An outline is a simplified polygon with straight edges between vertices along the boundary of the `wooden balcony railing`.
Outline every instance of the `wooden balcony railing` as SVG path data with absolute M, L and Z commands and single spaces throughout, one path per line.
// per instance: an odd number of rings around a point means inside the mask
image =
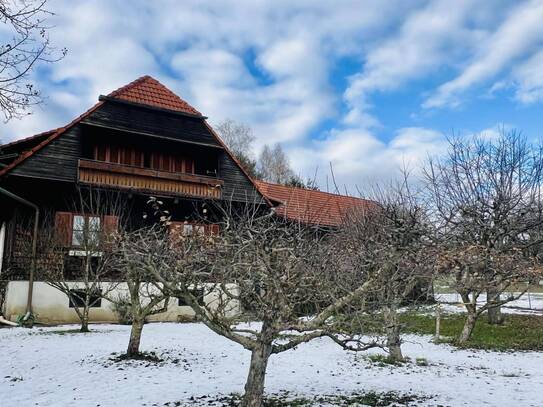
M 223 181 L 212 177 L 182 173 L 173 173 L 144 168 L 134 167 L 92 160 L 80 159 L 78 176 L 79 182 L 101 186 L 105 186 L 133 190 L 146 193 L 162 193 L 170 195 L 180 195 L 205 198 L 221 198 Z

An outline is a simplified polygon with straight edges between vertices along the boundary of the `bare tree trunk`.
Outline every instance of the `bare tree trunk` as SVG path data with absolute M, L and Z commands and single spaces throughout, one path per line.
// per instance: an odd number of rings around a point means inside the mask
M 466 321 L 465 322 L 462 332 L 459 338 L 459 343 L 466 343 L 470 338 L 476 323 L 477 317 L 476 313 L 468 309 L 467 312 L 468 312 Z
M 271 342 L 268 343 L 259 343 L 257 347 L 252 352 L 250 366 L 247 381 L 245 385 L 245 392 L 241 406 L 242 407 L 262 407 L 263 399 L 265 376 L 268 362 L 272 348 Z
M 131 329 L 131 333 L 129 343 L 127 349 L 127 353 L 126 351 L 127 356 L 135 356 L 140 353 L 139 348 L 140 346 L 141 336 L 144 324 L 144 320 L 134 315 Z
M 488 309 L 487 313 L 488 323 L 492 325 L 501 325 L 504 321 L 504 317 L 501 311 L 501 305 L 496 307 L 492 307 Z M 487 301 L 493 301 L 495 298 L 498 299 L 498 294 L 497 290 L 491 289 L 487 289 Z
M 89 307 L 87 306 L 86 305 L 83 309 L 83 311 L 81 317 L 81 323 L 80 332 L 90 332 L 89 327 Z
M 402 361 L 403 357 L 401 347 L 400 328 L 400 324 L 397 312 L 396 311 L 396 306 L 391 307 L 386 309 L 384 313 L 385 317 L 387 336 L 386 346 L 387 346 L 389 354 L 389 358 L 394 361 Z

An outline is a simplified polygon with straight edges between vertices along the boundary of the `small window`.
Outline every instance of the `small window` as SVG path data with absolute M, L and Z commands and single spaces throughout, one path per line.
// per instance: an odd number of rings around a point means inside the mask
M 72 246 L 89 246 L 96 245 L 99 243 L 101 228 L 101 224 L 100 217 L 84 215 L 76 215 L 73 217 L 72 238 Z
M 191 294 L 197 298 L 197 301 L 200 306 L 204 306 L 205 305 L 204 298 L 204 290 L 202 289 L 192 289 L 194 290 L 190 290 Z M 178 300 L 178 306 L 188 306 L 184 299 L 179 297 Z
M 186 236 L 192 235 L 193 231 L 193 225 L 191 224 L 184 224 L 183 227 L 183 235 Z
M 74 290 L 70 290 L 69 303 L 69 308 L 79 308 L 84 307 L 85 303 L 85 299 L 86 293 L 84 290 L 72 289 Z M 101 308 L 101 301 L 102 295 L 101 291 L 96 291 L 91 294 L 89 300 L 89 304 L 91 308 Z

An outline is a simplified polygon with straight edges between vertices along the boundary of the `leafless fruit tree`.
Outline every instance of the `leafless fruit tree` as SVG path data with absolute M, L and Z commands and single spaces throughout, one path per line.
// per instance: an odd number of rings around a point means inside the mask
M 46 21 L 53 13 L 46 8 L 46 0 L 0 0 L 0 21 L 6 34 L 3 41 L 0 45 L 0 107 L 6 120 L 16 117 L 21 117 L 29 107 L 42 101 L 41 93 L 28 78 L 30 73 L 38 63 L 44 62 L 49 63 L 58 61 L 66 55 L 66 49 L 57 50 L 51 46 L 48 33 L 51 28 Z
M 346 214 L 343 226 L 335 237 L 337 246 L 343 249 L 335 251 L 342 256 L 336 261 L 346 263 L 346 268 L 357 270 L 362 281 L 372 281 L 372 286 L 362 298 L 365 306 L 363 308 L 367 318 L 377 321 L 382 320 L 379 325 L 384 328 L 386 335 L 386 346 L 390 359 L 397 361 L 403 360 L 401 348 L 401 325 L 398 312 L 400 306 L 426 300 L 434 270 L 435 250 L 432 237 L 434 232 L 425 207 L 417 194 L 410 188 L 407 176 L 404 181 L 383 186 L 375 185 L 365 196 L 372 199 L 367 207 L 356 208 Z M 355 323 L 354 330 L 359 327 Z
M 89 310 L 98 303 L 102 298 L 115 289 L 116 285 L 112 280 L 111 269 L 114 239 L 118 229 L 123 206 L 117 195 L 89 189 L 78 189 L 76 197 L 72 203 L 71 212 L 57 212 L 46 217 L 44 225 L 39 234 L 37 262 L 37 276 L 53 287 L 65 294 L 81 322 L 81 332 L 89 332 Z
M 242 406 L 261 406 L 267 365 L 270 356 L 293 348 L 300 344 L 319 337 L 329 336 L 339 343 L 361 350 L 382 344 L 371 339 L 364 340 L 360 335 L 352 336 L 345 335 L 337 317 L 368 290 L 372 283 L 353 276 L 349 269 L 340 269 L 344 264 L 335 264 L 331 251 L 339 248 L 328 245 L 329 237 L 308 226 L 283 220 L 266 210 L 248 205 L 240 209 L 230 205 L 220 207 L 224 217 L 219 234 L 209 236 L 196 234 L 178 237 L 172 241 L 176 258 L 176 266 L 156 269 L 156 280 L 167 294 L 182 298 L 193 308 L 198 318 L 216 333 L 240 344 L 251 352 L 251 360 Z M 259 323 L 239 323 L 240 304 L 250 304 L 252 317 Z M 312 310 L 312 317 L 302 317 L 304 307 Z M 203 291 L 204 301 L 195 292 L 195 287 Z
M 161 268 L 171 268 L 174 258 L 171 254 L 172 248 L 169 241 L 165 227 L 161 224 L 153 225 L 129 232 L 123 232 L 117 239 L 114 264 L 120 275 L 120 279 L 126 283 L 128 292 L 126 296 L 109 297 L 108 300 L 114 303 L 122 303 L 129 307 L 131 322 L 131 332 L 126 354 L 129 358 L 141 356 L 140 347 L 141 336 L 146 319 L 150 316 L 167 311 L 170 297 L 161 290 L 153 276 L 164 272 Z
M 533 249 L 540 246 L 542 241 L 538 236 L 543 220 L 541 187 L 543 179 L 543 150 L 541 146 L 531 144 L 522 136 L 515 132 L 503 133 L 496 139 L 477 137 L 466 139 L 450 138 L 448 151 L 443 158 L 430 159 L 425 169 L 426 184 L 435 212 L 432 217 L 439 223 L 441 253 L 440 270 L 454 280 L 454 288 L 461 296 L 467 311 L 467 321 L 459 341 L 467 341 L 480 314 L 486 311 L 492 325 L 503 322 L 500 309 L 503 304 L 519 298 L 525 291 L 505 296 L 504 292 L 516 289 L 515 284 L 534 281 L 540 268 L 533 254 Z M 486 305 L 477 307 L 477 300 L 485 291 L 487 295 Z

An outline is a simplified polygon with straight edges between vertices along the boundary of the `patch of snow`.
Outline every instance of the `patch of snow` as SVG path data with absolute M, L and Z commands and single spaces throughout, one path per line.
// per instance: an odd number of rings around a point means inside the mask
M 0 380 L 1 404 L 7 406 L 139 406 L 162 405 L 166 402 L 187 401 L 190 397 L 213 396 L 243 391 L 251 354 L 240 346 L 215 334 L 201 324 L 152 323 L 145 326 L 142 339 L 142 350 L 162 355 L 165 361 L 156 364 L 140 361 L 113 363 L 109 360 L 114 352 L 122 352 L 127 345 L 130 327 L 115 325 L 93 325 L 91 334 L 57 332 L 72 330 L 74 326 L 26 329 L 22 328 L 0 329 Z M 379 392 L 392 391 L 430 395 L 435 397 L 416 405 L 471 406 L 543 406 L 543 353 L 531 352 L 503 353 L 457 349 L 445 344 L 432 344 L 430 336 L 405 336 L 404 354 L 412 359 L 425 358 L 430 366 L 420 366 L 410 363 L 400 367 L 380 367 L 364 357 L 369 353 L 380 353 L 377 349 L 367 353 L 354 354 L 342 350 L 329 339 L 322 338 L 300 346 L 296 349 L 271 357 L 266 384 L 266 393 L 286 391 L 299 395 L 344 394 L 374 390 Z
M 510 302 L 502 306 L 502 313 L 520 314 L 543 315 L 543 293 L 526 293 L 518 299 Z M 450 313 L 464 312 L 465 310 L 460 295 L 456 293 L 444 293 L 440 294 L 435 294 L 435 298 L 437 301 L 442 303 L 442 311 Z M 481 294 L 476 302 L 480 306 L 486 304 L 486 294 Z M 503 294 L 502 297 L 505 298 L 507 294 Z M 520 293 L 512 293 L 517 295 Z

